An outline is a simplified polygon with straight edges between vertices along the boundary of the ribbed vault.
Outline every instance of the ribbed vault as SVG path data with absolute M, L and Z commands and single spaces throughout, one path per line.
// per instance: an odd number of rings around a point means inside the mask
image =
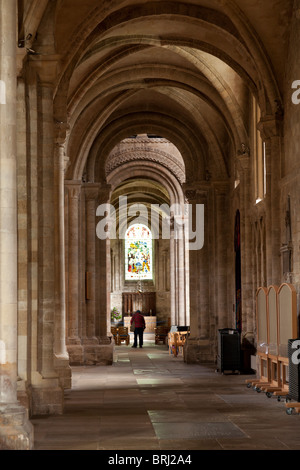
M 234 158 L 242 143 L 249 146 L 248 119 L 244 106 L 251 93 L 257 98 L 263 115 L 276 112 L 281 102 L 281 83 L 276 80 L 273 69 L 278 63 L 278 40 L 268 41 L 269 51 L 264 48 L 247 16 L 252 14 L 250 2 L 226 2 L 219 0 L 195 2 L 165 1 L 139 2 L 129 1 L 91 2 L 87 5 L 76 5 L 68 0 L 56 2 L 56 8 L 51 7 L 52 14 L 40 29 L 48 32 L 47 40 L 39 35 L 35 46 L 40 51 L 49 50 L 50 31 L 56 40 L 52 50 L 61 57 L 58 78 L 55 89 L 55 116 L 58 121 L 68 123 L 66 152 L 70 161 L 67 178 L 79 180 L 87 167 L 90 179 L 105 180 L 105 161 L 115 144 L 132 133 L 154 132 L 172 141 L 180 150 L 185 162 L 187 180 L 204 180 L 207 172 L 216 180 L 227 180 L 234 172 Z M 72 19 L 66 27 L 64 17 L 71 14 Z M 271 17 L 274 13 L 265 5 L 265 9 Z M 283 11 L 284 16 L 289 10 L 287 6 Z

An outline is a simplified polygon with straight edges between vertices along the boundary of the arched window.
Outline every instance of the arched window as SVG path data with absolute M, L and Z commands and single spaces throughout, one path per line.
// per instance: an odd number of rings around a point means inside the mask
M 153 275 L 152 236 L 151 230 L 146 226 L 142 224 L 135 224 L 129 227 L 125 235 L 125 280 L 152 280 Z

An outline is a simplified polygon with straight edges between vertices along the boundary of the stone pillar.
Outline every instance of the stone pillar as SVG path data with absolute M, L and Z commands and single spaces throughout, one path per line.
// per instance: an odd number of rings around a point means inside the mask
M 209 188 L 202 188 L 197 190 L 197 204 L 203 204 L 205 208 L 204 221 L 205 239 L 203 248 L 196 251 L 198 259 L 198 265 L 199 287 L 200 291 L 199 300 L 199 316 L 200 324 L 199 335 L 204 344 L 209 341 L 210 335 L 210 290 L 211 282 L 210 278 L 211 274 L 210 269 L 210 257 L 209 236 L 211 228 L 210 227 L 210 219 L 212 215 L 209 210 Z M 204 353 L 204 357 L 210 353 Z M 190 260 L 193 255 L 191 251 Z
M 37 180 L 34 179 L 34 184 L 37 183 L 37 191 L 34 196 L 36 199 L 35 212 L 31 206 L 31 217 L 37 218 L 37 225 L 38 235 L 36 285 L 38 290 L 37 295 L 38 306 L 37 316 L 31 321 L 35 322 L 32 330 L 35 336 L 36 351 L 32 348 L 36 355 L 37 362 L 32 361 L 33 371 L 31 377 L 30 391 L 31 395 L 31 415 L 48 414 L 59 414 L 63 413 L 64 400 L 63 389 L 60 382 L 58 373 L 56 369 L 54 348 L 56 319 L 55 314 L 55 255 L 56 251 L 55 240 L 55 201 L 54 178 L 54 167 L 55 153 L 54 148 L 55 138 L 54 131 L 53 108 L 54 85 L 57 71 L 57 61 L 37 58 L 30 60 L 29 65 L 37 93 L 37 125 L 36 130 L 38 135 L 29 138 L 33 144 L 37 144 Z M 30 151 L 35 151 L 35 146 Z
M 251 173 L 250 158 L 249 151 L 238 156 L 238 162 L 240 174 L 240 186 L 241 190 L 240 203 L 240 221 L 241 243 L 241 300 L 242 318 L 241 333 L 253 332 L 253 323 L 255 316 L 255 298 L 253 298 L 252 258 L 252 241 L 250 216 L 251 212 Z
M 190 280 L 190 325 L 191 337 L 197 337 L 199 336 L 198 305 L 198 290 L 199 276 L 198 253 L 195 251 L 190 251 L 189 254 Z M 186 193 L 186 197 L 188 204 L 190 204 L 192 208 L 192 216 L 196 215 L 195 214 L 195 207 L 197 203 L 197 194 L 196 190 L 187 190 Z
M 176 297 L 176 287 L 175 266 L 176 266 L 175 262 L 176 258 L 174 234 L 174 224 L 172 219 L 171 218 L 170 235 L 170 298 L 171 320 L 171 325 L 176 325 L 177 323 Z
M 17 218 L 16 157 L 17 151 L 16 144 L 17 140 L 16 127 L 16 92 L 17 88 L 16 77 L 16 12 L 17 4 L 16 0 L 0 0 L 1 21 L 0 34 L 0 77 L 2 90 L 0 106 L 0 229 L 0 284 L 1 288 L 0 303 L 0 450 L 28 450 L 32 448 L 33 442 L 33 429 L 28 420 L 27 411 L 17 402 L 17 270 Z
M 229 216 L 227 209 L 228 205 L 227 203 L 228 185 L 224 186 L 218 185 L 215 189 L 215 194 L 216 202 L 215 206 L 216 210 L 216 228 L 215 232 L 216 242 L 216 265 L 217 273 L 215 287 L 216 285 L 217 303 L 216 302 L 217 310 L 217 321 L 218 329 L 227 328 L 232 326 L 228 316 L 227 287 L 227 260 L 228 238 L 228 229 L 227 231 Z
M 79 295 L 79 229 L 80 225 L 79 214 L 79 204 L 81 189 L 81 182 L 75 181 L 66 181 L 65 184 L 68 191 L 68 300 L 68 315 L 67 322 L 68 326 L 67 333 L 67 348 L 70 358 L 70 364 L 81 364 L 83 359 L 83 351 L 79 334 L 79 304 L 80 300 Z
M 55 320 L 54 343 L 55 367 L 58 371 L 63 388 L 71 388 L 71 370 L 69 364 L 69 356 L 66 345 L 66 290 L 65 267 L 65 234 L 64 211 L 64 176 L 67 159 L 65 155 L 64 143 L 60 142 L 61 138 L 57 135 L 56 140 L 54 164 L 54 190 L 55 218 Z
M 87 311 L 86 320 L 86 332 L 84 342 L 88 344 L 98 344 L 98 341 L 96 337 L 96 317 L 95 319 L 96 311 L 96 265 L 96 203 L 99 191 L 99 185 L 90 183 L 89 183 L 84 186 L 84 190 L 86 205 L 86 313 Z
M 110 331 L 110 305 L 111 283 L 111 266 L 110 243 L 110 239 L 99 239 L 96 235 L 96 283 L 98 287 L 97 289 L 96 302 L 96 334 L 101 343 L 101 338 L 106 338 Z M 109 203 L 111 190 L 110 185 L 103 184 L 99 186 L 99 193 L 97 201 L 97 207 L 103 204 Z M 97 224 L 101 219 L 97 218 Z
M 210 283 L 210 273 L 208 259 L 209 254 L 208 249 L 209 220 L 207 206 L 208 208 L 208 193 L 209 187 L 205 184 L 200 188 L 185 188 L 185 197 L 192 210 L 193 224 L 194 232 L 196 228 L 196 208 L 197 204 L 203 204 L 205 208 L 204 228 L 205 232 L 204 245 L 200 250 L 189 250 L 189 270 L 190 274 L 189 279 L 190 307 L 190 334 L 185 347 L 184 356 L 184 360 L 188 363 L 207 362 L 213 360 L 212 343 L 210 339 L 210 323 L 209 319 L 210 311 L 210 293 L 209 289 Z
M 27 408 L 29 408 L 29 404 L 26 390 L 28 378 L 28 354 L 29 340 L 28 336 L 29 308 L 29 282 L 28 269 L 29 255 L 28 232 L 28 185 L 27 174 L 28 170 L 26 136 L 26 117 L 25 94 L 25 86 L 24 79 L 19 77 L 17 89 L 17 186 L 18 208 L 18 374 L 19 378 L 18 383 L 18 399 Z
M 281 178 L 280 163 L 281 165 L 281 146 L 282 124 L 282 115 L 276 116 L 266 116 L 262 118 L 258 126 L 266 146 L 266 194 L 265 199 L 267 219 L 266 222 L 267 278 L 267 285 L 280 285 L 282 279 L 280 254 L 281 244 L 280 204 L 280 187 L 279 183 Z
M 185 279 L 186 281 L 185 272 L 185 243 L 183 223 L 182 215 L 178 216 L 180 217 L 175 217 L 177 239 L 175 240 L 176 252 L 175 261 L 176 259 L 175 268 L 176 290 L 176 307 L 177 319 L 176 325 L 181 326 L 186 325 L 186 292 Z
M 167 254 L 168 254 L 166 249 L 165 248 L 162 252 L 162 280 L 161 278 L 162 285 L 162 289 L 160 290 L 167 291 L 168 291 L 167 276 Z
M 93 186 L 89 184 L 90 198 L 88 201 L 87 221 L 88 225 L 87 230 L 87 238 L 90 245 L 87 249 L 87 265 L 95 277 L 95 281 L 92 280 L 91 300 L 94 301 L 88 310 L 89 318 L 91 322 L 89 329 L 89 334 L 97 337 L 99 344 L 85 346 L 85 358 L 88 363 L 96 363 L 99 365 L 111 365 L 113 362 L 113 357 L 114 343 L 111 342 L 110 327 L 110 319 L 111 273 L 111 256 L 110 239 L 98 239 L 95 223 L 95 217 L 97 214 L 98 205 L 109 203 L 111 189 L 110 185 L 102 184 Z M 100 221 L 97 216 L 97 223 Z M 98 197 L 96 200 L 96 193 Z

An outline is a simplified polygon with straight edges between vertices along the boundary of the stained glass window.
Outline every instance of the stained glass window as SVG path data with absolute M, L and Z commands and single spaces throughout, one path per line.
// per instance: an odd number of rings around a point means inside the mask
M 142 224 L 134 224 L 128 228 L 125 237 L 125 280 L 152 280 L 152 237 L 151 230 L 146 226 Z

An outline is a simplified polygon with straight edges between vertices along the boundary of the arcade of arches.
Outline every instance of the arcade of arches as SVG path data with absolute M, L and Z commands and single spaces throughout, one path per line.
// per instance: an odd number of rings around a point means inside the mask
M 169 222 L 170 237 L 153 238 L 151 256 L 152 276 L 142 281 L 144 293 L 153 293 L 155 315 L 161 324 L 191 326 L 184 356 L 186 363 L 207 363 L 216 360 L 218 328 L 237 328 L 256 346 L 255 294 L 258 287 L 291 282 L 299 291 L 300 281 L 299 150 L 300 106 L 292 98 L 294 81 L 300 80 L 300 0 L 279 0 L 268 2 L 249 0 L 88 0 L 0 0 L 0 282 L 0 448 L 32 448 L 31 416 L 64 413 L 64 389 L 70 388 L 72 364 L 111 364 L 113 359 L 110 310 L 115 307 L 127 314 L 122 296 L 136 292 L 139 279 L 125 280 L 126 263 L 123 238 L 117 236 L 139 216 L 140 223 L 161 235 L 163 220 Z M 168 212 L 166 207 L 189 208 L 194 214 L 198 206 L 204 207 L 204 243 L 200 249 L 190 249 L 186 235 L 174 238 L 174 227 L 184 216 Z M 99 237 L 96 231 L 107 212 L 99 214 L 99 207 L 112 208 L 116 227 L 115 237 Z M 143 211 L 163 207 L 152 225 Z M 125 199 L 128 205 L 127 218 L 121 218 L 120 201 Z

